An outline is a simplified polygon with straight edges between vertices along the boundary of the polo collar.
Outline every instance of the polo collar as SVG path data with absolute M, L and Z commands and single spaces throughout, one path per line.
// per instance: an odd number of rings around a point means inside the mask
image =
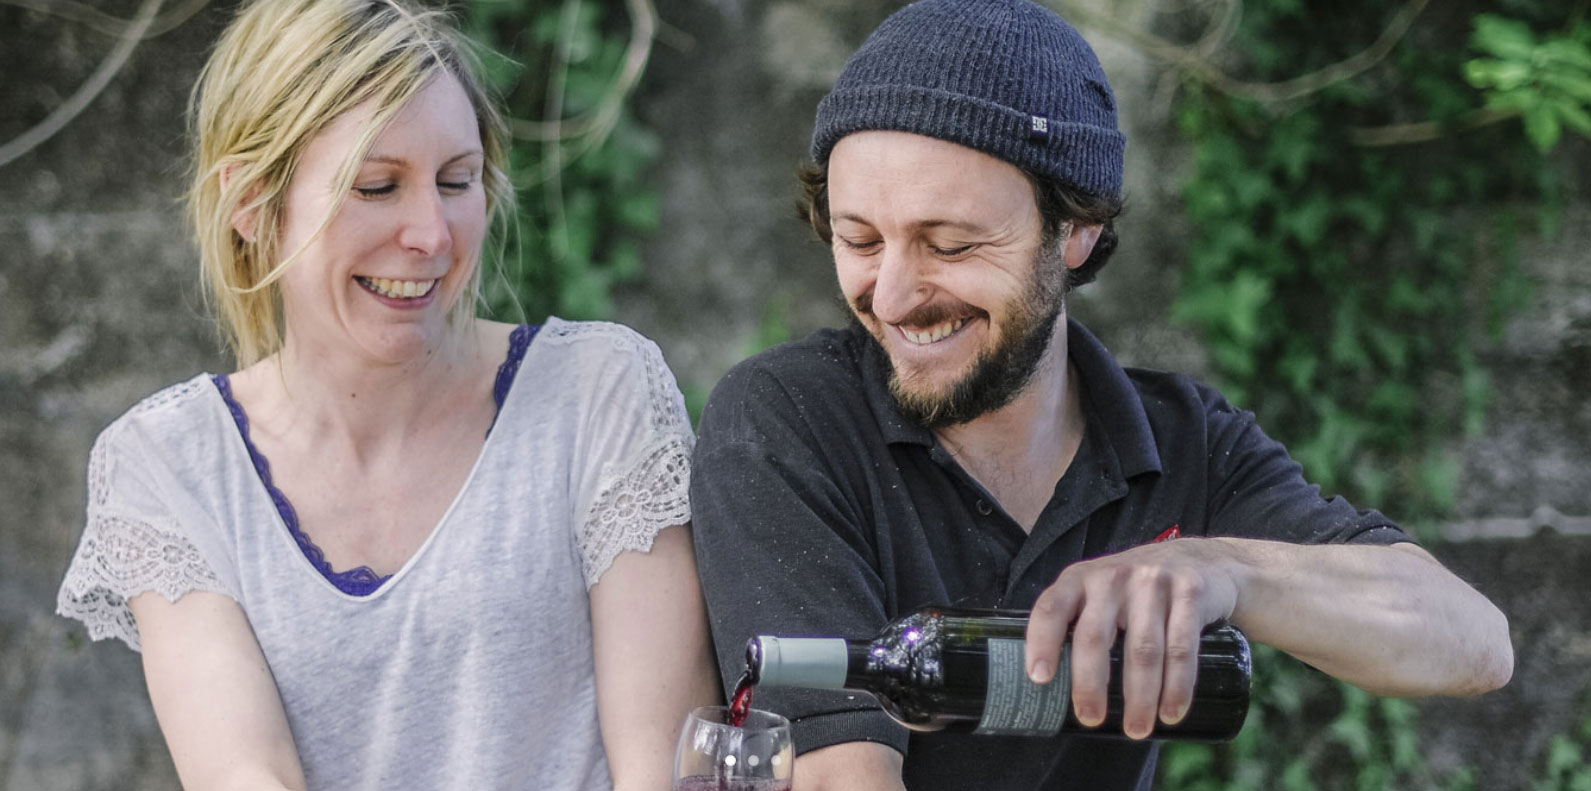
M 1121 473 L 1126 479 L 1146 472 L 1161 472 L 1161 463 L 1147 415 L 1138 392 L 1123 369 L 1101 342 L 1077 321 L 1068 317 L 1068 354 L 1080 377 L 1080 386 L 1085 392 L 1085 403 L 1090 409 L 1087 419 L 1103 431 L 1109 447 L 1114 451 Z M 937 440 L 930 430 L 907 419 L 897 408 L 886 381 L 888 367 L 881 347 L 864 329 L 853 324 L 852 328 L 863 345 L 862 364 L 865 393 L 885 442 L 892 444 L 911 444 L 934 448 Z

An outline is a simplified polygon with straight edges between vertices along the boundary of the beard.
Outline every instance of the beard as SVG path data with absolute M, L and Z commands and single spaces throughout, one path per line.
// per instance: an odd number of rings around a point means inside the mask
M 1039 251 L 1032 269 L 1033 275 L 1023 294 L 1009 302 L 999 339 L 993 347 L 980 350 L 967 372 L 947 387 L 933 390 L 914 387 L 895 367 L 877 332 L 868 331 L 897 408 L 906 419 L 932 430 L 965 423 L 1007 406 L 1028 387 L 1050 347 L 1056 322 L 1064 310 L 1064 268 L 1059 257 Z M 901 323 L 928 327 L 950 316 L 948 306 L 925 306 Z M 852 322 L 864 327 L 858 316 L 870 314 L 870 299 L 865 298 L 852 305 Z

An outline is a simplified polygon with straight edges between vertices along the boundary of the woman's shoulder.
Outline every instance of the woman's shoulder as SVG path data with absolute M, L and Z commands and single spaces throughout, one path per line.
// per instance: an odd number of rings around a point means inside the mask
M 211 373 L 200 373 L 189 379 L 163 388 L 140 400 L 111 422 L 99 435 L 95 443 L 95 455 L 112 452 L 121 457 L 134 457 L 149 461 L 165 459 L 167 463 L 193 455 L 195 450 L 205 451 L 198 455 L 215 458 L 217 448 L 206 449 L 201 446 L 220 443 L 225 425 L 225 410 L 217 407 L 221 400 Z
M 188 424 L 194 415 L 208 407 L 204 400 L 216 393 L 212 374 L 200 373 L 189 379 L 165 387 L 141 399 L 112 421 L 103 432 L 102 436 L 122 433 L 133 427 L 164 427 L 173 424 Z
M 674 377 L 656 343 L 630 327 L 607 321 L 568 321 L 550 316 L 537 332 L 525 362 L 533 371 L 541 390 L 550 385 L 586 409 L 617 410 L 644 408 L 656 425 L 673 425 L 684 412 L 683 401 Z
M 606 321 L 567 321 L 551 316 L 537 332 L 532 348 L 544 343 L 543 353 L 552 359 L 542 358 L 542 370 L 564 370 L 568 375 L 558 377 L 564 381 L 584 380 L 599 381 L 615 377 L 631 378 L 643 375 L 650 388 L 666 391 L 675 388 L 673 376 L 658 345 L 650 339 L 628 326 Z
M 210 374 L 205 373 L 161 389 L 135 403 L 100 432 L 90 452 L 89 467 L 90 506 L 104 504 L 113 482 L 148 481 L 150 476 L 177 475 L 185 479 L 217 475 L 219 460 L 225 457 L 221 432 L 225 411 L 208 399 L 220 400 Z
M 552 344 L 580 347 L 582 351 L 595 354 L 602 354 L 646 356 L 659 353 L 657 345 L 650 339 L 628 326 L 614 322 L 590 320 L 586 321 L 570 321 L 550 316 L 537 332 L 538 339 L 544 339 Z

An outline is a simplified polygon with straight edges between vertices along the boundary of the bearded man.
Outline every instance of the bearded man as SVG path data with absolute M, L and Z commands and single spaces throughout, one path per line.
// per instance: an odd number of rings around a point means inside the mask
M 1200 629 L 1222 619 L 1334 676 L 1380 695 L 1474 694 L 1505 684 L 1513 667 L 1506 620 L 1490 602 L 1440 565 L 1385 516 L 1320 494 L 1282 448 L 1212 388 L 1177 374 L 1122 368 L 1094 336 L 1065 314 L 1065 293 L 1095 276 L 1115 247 L 1125 141 L 1117 128 L 1113 94 L 1091 48 L 1060 16 L 1026 0 L 924 0 L 896 12 L 868 38 L 819 105 L 806 184 L 808 219 L 832 249 L 838 280 L 855 322 L 757 355 L 734 369 L 715 389 L 702 416 L 691 490 L 698 562 L 726 683 L 740 675 L 745 641 L 755 634 L 865 636 L 924 604 L 1033 610 L 1025 648 L 1026 675 L 1040 685 L 1067 671 L 1076 720 L 1094 726 L 1105 718 L 1109 646 L 1124 636 L 1122 740 L 1063 734 L 1043 738 L 910 733 L 889 719 L 866 694 L 767 688 L 756 701 L 794 722 L 796 789 L 1143 789 L 1153 781 L 1155 722 L 1177 723 L 1191 701 Z M 1058 664 L 1067 631 L 1073 636 L 1069 667 Z

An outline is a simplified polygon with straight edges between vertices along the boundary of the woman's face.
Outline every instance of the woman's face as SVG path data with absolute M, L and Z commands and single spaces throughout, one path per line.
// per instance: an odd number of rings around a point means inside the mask
M 288 187 L 280 228 L 280 249 L 284 257 L 302 251 L 281 280 L 288 344 L 298 355 L 352 356 L 375 363 L 411 362 L 436 349 L 448 330 L 447 316 L 468 284 L 477 264 L 487 225 L 486 200 L 482 184 L 484 155 L 474 110 L 456 77 L 444 72 L 416 94 L 380 133 L 359 166 L 349 194 L 338 196 L 337 173 L 356 146 L 358 135 L 376 108 L 360 104 L 333 121 L 308 144 Z M 320 234 L 315 233 L 340 196 L 343 201 Z

